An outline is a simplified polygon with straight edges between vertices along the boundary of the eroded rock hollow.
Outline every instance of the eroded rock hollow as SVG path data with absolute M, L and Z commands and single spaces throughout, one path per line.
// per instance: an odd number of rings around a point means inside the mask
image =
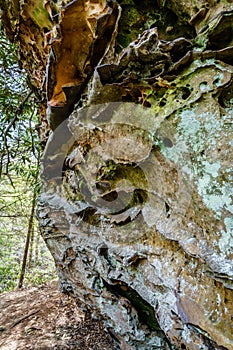
M 46 27 L 47 44 L 32 51 L 40 61 L 41 76 L 46 72 L 41 60 L 42 54 L 47 65 L 46 83 L 43 90 L 47 93 L 47 114 L 42 118 L 41 131 L 43 141 L 47 139 L 42 167 L 43 186 L 38 206 L 38 215 L 42 234 L 55 260 L 62 290 L 82 300 L 96 317 L 101 317 L 119 349 L 232 349 L 232 280 L 233 276 L 232 255 L 232 189 L 231 185 L 232 135 L 233 8 L 230 1 L 173 1 L 86 1 L 46 2 L 44 8 L 38 0 L 41 10 L 35 20 L 36 7 L 29 2 L 21 5 L 21 24 L 28 15 L 39 33 Z M 23 62 L 33 78 L 38 77 L 29 66 L 27 56 Z M 23 26 L 21 26 L 21 53 L 25 53 Z M 43 26 L 45 15 L 49 24 Z

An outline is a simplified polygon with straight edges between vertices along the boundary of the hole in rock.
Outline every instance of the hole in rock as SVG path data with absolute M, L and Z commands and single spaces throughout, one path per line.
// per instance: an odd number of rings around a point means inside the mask
M 115 191 L 110 191 L 112 192 L 108 193 L 102 197 L 105 201 L 110 202 L 111 202 L 115 201 L 118 197 L 118 193 Z
M 96 183 L 96 187 L 99 193 L 101 194 L 107 191 L 110 191 L 111 187 L 111 184 L 109 182 L 105 181 L 100 181 Z
M 150 108 L 151 107 L 151 103 L 150 102 L 145 100 L 143 103 L 143 107 Z
M 213 83 L 215 86 L 219 86 L 220 82 L 221 84 L 221 80 L 218 76 L 213 82 Z
M 233 31 L 232 23 L 233 19 L 232 20 L 233 15 L 232 14 L 228 14 L 228 15 L 223 16 L 219 23 L 218 24 L 217 28 L 209 35 L 209 40 L 208 49 L 216 50 L 220 50 L 232 45 Z
M 181 96 L 183 100 L 185 100 L 190 96 L 191 92 L 189 88 L 187 87 L 183 87 L 181 91 L 182 95 Z
M 134 200 L 134 204 L 141 204 L 146 203 L 146 202 L 148 198 L 148 196 L 147 191 L 141 189 L 137 189 L 135 190 L 134 191 L 134 197 L 133 195 Z
M 132 95 L 128 93 L 128 94 L 122 96 L 122 101 L 125 102 L 132 102 L 133 100 L 132 96 L 130 96 Z
M 162 99 L 159 104 L 160 107 L 164 107 L 166 104 L 166 100 Z
M 232 98 L 233 92 L 233 81 L 227 88 L 223 90 L 218 98 L 218 101 L 221 107 L 226 108 L 232 108 L 233 102 Z
M 165 207 L 168 219 L 170 216 L 170 207 L 167 203 L 166 201 L 165 203 Z
M 173 142 L 171 141 L 172 140 L 166 137 L 163 138 L 163 143 L 166 147 L 171 148 L 173 147 Z

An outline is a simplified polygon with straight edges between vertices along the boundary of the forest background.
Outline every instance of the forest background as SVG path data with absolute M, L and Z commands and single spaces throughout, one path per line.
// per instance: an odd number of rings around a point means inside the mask
M 31 131 L 36 129 L 37 119 L 37 110 L 39 99 L 30 87 L 29 79 L 26 74 L 18 65 L 16 47 L 6 39 L 0 26 L 0 293 L 20 287 L 42 284 L 57 277 L 53 259 L 40 235 L 36 215 L 36 201 L 39 191 L 39 161 L 41 152 L 38 138 L 36 133 Z

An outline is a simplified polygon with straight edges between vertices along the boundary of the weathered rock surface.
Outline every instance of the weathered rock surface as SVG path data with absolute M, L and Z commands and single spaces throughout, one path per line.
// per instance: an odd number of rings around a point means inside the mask
M 95 14 L 91 27 L 95 35 L 85 41 L 92 51 L 78 49 L 83 37 L 78 35 L 71 48 L 71 66 L 66 49 L 69 42 L 69 13 L 74 23 L 81 3 L 74 1 L 60 12 L 57 26 L 65 31 L 59 42 L 55 42 L 57 52 L 48 66 L 48 96 L 53 125 L 57 126 L 47 142 L 43 165 L 43 185 L 38 211 L 42 234 L 55 259 L 62 290 L 73 294 L 84 301 L 97 315 L 104 319 L 106 326 L 121 349 L 151 349 L 161 347 L 167 349 L 229 349 L 233 348 L 232 327 L 232 290 L 233 286 L 232 243 L 232 175 L 231 171 L 232 147 L 232 110 L 233 86 L 232 35 L 233 9 L 230 2 L 197 1 L 193 2 L 157 2 L 147 1 L 143 3 L 120 0 L 121 10 L 117 2 L 93 1 L 83 2 L 85 16 L 92 9 Z M 65 120 L 71 107 L 75 109 L 70 117 Z M 99 31 L 98 20 L 103 24 Z M 111 38 L 105 39 L 110 30 Z M 87 74 L 88 62 L 92 62 Z

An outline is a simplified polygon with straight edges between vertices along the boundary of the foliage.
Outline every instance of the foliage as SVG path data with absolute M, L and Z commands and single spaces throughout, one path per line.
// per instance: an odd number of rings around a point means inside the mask
M 26 235 L 32 195 L 32 191 L 25 180 L 18 176 L 14 176 L 13 180 L 15 187 L 12 186 L 8 178 L 2 178 L 0 185 L 1 198 L 0 199 L 0 292 L 15 288 L 20 274 L 23 251 Z M 40 284 L 56 277 L 55 268 L 50 254 L 40 236 L 36 220 L 34 220 L 34 229 L 33 236 L 30 243 L 30 250 L 28 259 L 24 285 Z
M 11 289 L 16 287 L 21 271 L 21 267 L 24 251 L 24 247 L 27 233 L 33 194 L 39 190 L 39 170 L 40 148 L 38 137 L 36 132 L 37 114 L 37 103 L 36 98 L 30 89 L 27 83 L 27 76 L 19 67 L 17 61 L 18 60 L 15 46 L 6 39 L 2 31 L 0 29 L 0 147 L 0 258 L 0 292 Z M 36 221 L 34 217 L 30 241 L 29 251 L 24 284 L 35 284 L 42 283 L 55 276 L 55 269 L 50 254 L 40 236 Z
M 36 117 L 36 113 L 37 107 L 35 98 L 28 86 L 26 74 L 20 70 L 17 61 L 17 55 L 15 46 L 7 40 L 0 30 L 0 41 L 1 45 L 0 54 L 0 173 L 9 177 L 12 172 L 27 178 L 30 182 L 36 174 L 37 162 L 39 155 L 38 138 L 35 131 Z

